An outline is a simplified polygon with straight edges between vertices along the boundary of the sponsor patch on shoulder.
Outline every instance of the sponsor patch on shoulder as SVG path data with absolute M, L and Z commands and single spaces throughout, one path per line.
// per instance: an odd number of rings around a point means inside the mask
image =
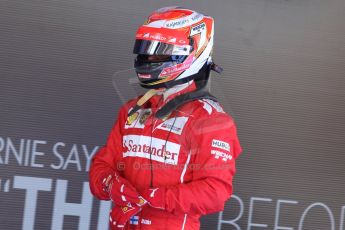
M 213 147 L 225 150 L 229 152 L 230 152 L 230 144 L 226 142 L 214 139 L 212 141 L 212 147 Z
M 208 99 L 203 99 L 203 100 L 212 106 L 217 112 L 224 113 L 224 111 L 222 107 L 218 102 Z
M 217 112 L 221 113 L 225 113 L 222 106 L 217 102 L 209 99 L 200 99 L 202 100 L 198 100 L 203 103 L 203 108 L 209 113 L 207 114 L 212 114 L 214 108 Z
M 214 155 L 215 159 L 222 159 L 223 161 L 232 160 L 232 155 L 225 153 L 221 151 L 215 150 L 211 150 L 211 154 Z

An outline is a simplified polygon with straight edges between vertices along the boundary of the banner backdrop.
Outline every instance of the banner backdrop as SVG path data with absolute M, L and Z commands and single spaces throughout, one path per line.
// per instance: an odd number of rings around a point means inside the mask
M 244 152 L 238 160 L 233 197 L 226 204 L 224 211 L 202 218 L 202 229 L 254 230 L 259 229 L 288 230 L 344 230 L 345 212 L 345 172 L 344 168 L 345 128 L 344 118 L 345 110 L 345 44 L 345 1 L 339 0 L 322 1 L 318 0 L 293 1 L 241 0 L 193 1 L 189 4 L 175 1 L 146 1 L 72 0 L 46 1 L 2 0 L 0 6 L 0 230 L 62 229 L 97 230 L 107 229 L 110 203 L 96 200 L 90 193 L 88 183 L 88 174 L 91 158 L 105 141 L 122 102 L 112 86 L 112 76 L 116 71 L 132 68 L 133 62 L 132 48 L 136 29 L 154 9 L 170 5 L 182 5 L 215 17 L 216 24 L 214 60 L 226 70 L 221 77 L 214 75 L 211 83 L 213 92 L 224 106 L 225 110 L 235 118 Z

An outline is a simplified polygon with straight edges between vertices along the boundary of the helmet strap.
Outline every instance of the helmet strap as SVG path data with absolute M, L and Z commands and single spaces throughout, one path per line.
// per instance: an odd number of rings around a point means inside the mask
M 132 115 L 134 115 L 148 100 L 159 92 L 160 92 L 163 90 L 151 89 L 148 91 L 138 100 L 136 105 L 134 106 L 132 110 L 130 110 L 128 114 L 128 118 L 129 120 L 132 119 Z

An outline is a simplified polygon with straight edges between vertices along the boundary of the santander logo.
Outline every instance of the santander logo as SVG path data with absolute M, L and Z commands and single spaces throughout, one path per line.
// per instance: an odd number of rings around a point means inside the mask
M 185 62 L 169 67 L 168 67 L 164 69 L 163 70 L 159 76 L 160 77 L 162 77 L 168 75 L 174 74 L 178 72 L 181 72 L 187 69 L 191 66 L 193 62 L 193 58 L 191 54 Z
M 151 159 L 160 162 L 175 165 L 177 165 L 180 148 L 180 145 L 175 143 L 152 137 L 152 143 L 151 141 L 151 137 L 147 136 L 131 135 L 127 135 L 123 137 L 123 157 L 138 157 L 143 158 L 150 159 L 150 152 L 151 154 Z M 151 142 L 151 147 L 150 145 Z

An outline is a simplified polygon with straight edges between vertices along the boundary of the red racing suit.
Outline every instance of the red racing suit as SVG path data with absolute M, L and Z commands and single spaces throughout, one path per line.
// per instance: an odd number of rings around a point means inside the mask
M 106 145 L 99 150 L 93 158 L 90 173 L 90 187 L 93 194 L 98 198 L 104 200 L 109 200 L 109 195 L 102 190 L 102 180 L 115 170 L 123 177 L 130 181 L 139 193 L 150 186 L 166 188 L 166 210 L 156 209 L 148 205 L 144 206 L 131 223 L 126 225 L 126 229 L 167 229 L 171 230 L 178 229 L 200 229 L 199 219 L 201 215 L 217 212 L 223 210 L 225 202 L 230 198 L 233 189 L 232 182 L 235 171 L 235 160 L 242 150 L 237 135 L 236 126 L 232 118 L 224 112 L 222 107 L 217 102 L 207 99 L 196 100 L 182 105 L 165 120 L 161 120 L 153 117 L 158 108 L 158 98 L 152 98 L 147 104 L 134 115 L 134 120 L 128 121 L 128 111 L 134 107 L 138 99 L 134 99 L 121 107 L 117 120 L 107 140 Z

